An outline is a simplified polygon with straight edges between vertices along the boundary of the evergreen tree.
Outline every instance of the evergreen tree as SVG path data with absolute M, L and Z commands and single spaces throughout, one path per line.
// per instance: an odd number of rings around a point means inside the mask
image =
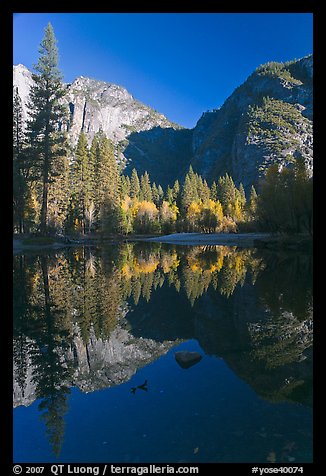
M 114 145 L 108 138 L 104 137 L 100 139 L 99 147 L 98 160 L 96 166 L 96 182 L 98 185 L 97 201 L 99 205 L 102 229 L 108 232 L 112 232 L 116 230 L 118 226 L 118 212 L 120 192 L 120 172 L 114 154 Z
M 207 183 L 205 179 L 203 181 L 200 175 L 199 178 L 200 180 L 198 181 L 199 185 L 198 192 L 199 198 L 204 202 L 206 202 L 210 197 L 210 190 Z
M 180 202 L 180 185 L 178 180 L 176 180 L 172 188 L 173 199 L 174 201 L 177 205 L 179 208 Z
M 142 176 L 141 175 L 140 186 L 140 200 L 144 200 L 150 202 L 153 200 L 152 194 L 152 190 L 151 188 L 149 175 L 147 171 L 146 170 Z
M 193 181 L 196 179 L 195 175 L 196 175 L 193 169 L 192 165 L 189 166 L 188 174 L 187 174 L 192 182 Z
M 130 189 L 131 185 L 129 176 L 123 175 L 121 175 L 121 183 L 120 196 L 120 200 L 124 200 L 126 196 L 130 196 Z
M 244 188 L 242 183 L 240 183 L 239 188 L 238 190 L 235 186 L 235 199 L 234 203 L 232 207 L 232 215 L 235 220 L 239 221 L 243 221 L 244 219 L 244 214 L 246 203 L 246 197 Z
M 241 182 L 238 189 L 239 193 L 238 196 L 241 208 L 244 209 L 246 205 L 246 197 L 244 188 L 242 182 Z
M 158 207 L 160 206 L 160 198 L 159 194 L 158 189 L 155 182 L 153 182 L 152 187 L 152 196 L 154 204 Z
M 251 217 L 255 217 L 257 209 L 257 203 L 258 199 L 256 191 L 254 186 L 252 184 L 250 191 L 249 201 L 248 205 L 248 210 Z
M 103 133 L 99 131 L 94 135 L 89 151 L 89 157 L 90 185 L 90 203 L 87 211 L 89 228 L 95 223 L 99 221 L 100 217 L 100 205 L 98 201 L 98 191 L 99 185 L 97 181 L 98 179 L 98 171 L 100 160 L 100 146 L 99 146 L 101 138 L 103 138 Z
M 159 185 L 157 189 L 158 191 L 159 200 L 159 204 L 158 204 L 159 206 L 163 203 L 164 193 L 163 189 L 161 185 Z
M 223 209 L 224 214 L 233 217 L 234 214 L 236 198 L 237 198 L 236 191 L 237 190 L 234 184 L 232 177 L 227 174 L 224 176 L 219 178 L 218 183 L 218 194 L 217 199 L 221 202 Z
M 195 188 L 196 188 L 199 200 L 202 200 L 203 182 L 202 177 L 196 173 L 195 176 Z
M 77 145 L 73 165 L 73 190 L 76 207 L 76 218 L 80 224 L 82 233 L 86 233 L 86 217 L 92 198 L 92 173 L 88 147 L 86 136 L 83 131 L 80 134 Z
M 22 102 L 19 93 L 18 87 L 16 87 L 14 92 L 13 105 L 13 146 L 15 159 L 21 154 L 24 144 L 25 140 L 25 136 L 23 128 L 22 109 Z
M 297 231 L 307 231 L 311 236 L 313 232 L 313 180 L 309 176 L 307 168 L 303 157 L 299 156 L 296 160 L 294 168 L 295 179 L 294 182 L 293 198 L 294 206 L 294 212 L 296 223 L 296 227 Z
M 132 171 L 131 175 L 130 184 L 130 197 L 133 198 L 139 199 L 140 188 L 140 184 L 138 175 L 136 170 L 135 167 Z
M 210 191 L 210 198 L 215 201 L 218 199 L 217 185 L 215 181 L 213 181 Z
M 171 205 L 173 204 L 174 200 L 173 192 L 172 187 L 171 189 L 169 185 L 168 186 L 166 192 L 166 201 Z
M 50 230 L 63 232 L 66 222 L 69 204 L 69 199 L 71 191 L 70 188 L 70 171 L 69 162 L 67 157 L 62 157 L 61 161 L 56 163 L 56 173 L 53 177 L 49 185 L 48 198 L 48 229 Z
M 313 201 L 312 192 L 312 182 L 309 178 L 303 159 L 299 158 L 292 169 L 287 168 L 279 169 L 276 163 L 268 168 L 264 179 L 261 183 L 261 192 L 258 201 L 257 213 L 264 227 L 273 231 L 282 231 L 286 233 L 298 233 L 303 231 L 307 231 L 312 235 L 312 205 Z
M 191 165 L 190 165 L 188 173 L 186 174 L 185 179 L 182 190 L 181 204 L 183 209 L 186 210 L 190 204 L 190 203 L 198 201 L 199 198 L 197 188 L 197 180 L 196 175 L 193 170 Z
M 28 105 L 30 119 L 27 124 L 29 135 L 32 161 L 32 165 L 35 177 L 39 179 L 42 185 L 41 211 L 40 214 L 40 230 L 41 234 L 47 234 L 48 226 L 48 199 L 49 185 L 56 173 L 56 162 L 60 160 L 65 155 L 64 140 L 64 135 L 59 131 L 65 119 L 65 109 L 61 101 L 65 93 L 62 84 L 62 76 L 58 68 L 58 52 L 55 35 L 51 24 L 49 23 L 45 30 L 45 35 L 41 43 L 39 50 L 40 54 L 38 62 L 35 67 L 36 73 L 32 75 L 34 84 L 31 88 L 30 95 L 30 101 Z
M 89 167 L 92 172 L 91 176 L 92 188 L 92 199 L 94 199 L 95 195 L 95 190 L 97 190 L 97 185 L 95 182 L 95 173 L 97 165 L 99 161 L 99 144 L 100 140 L 103 136 L 102 134 L 98 132 L 93 137 L 89 151 Z

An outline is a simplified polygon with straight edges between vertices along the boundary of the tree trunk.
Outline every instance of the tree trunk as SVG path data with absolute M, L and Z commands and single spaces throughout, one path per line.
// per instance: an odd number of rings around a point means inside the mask
M 47 233 L 47 218 L 48 198 L 48 173 L 44 173 L 43 186 L 42 204 L 40 220 L 40 231 L 41 235 L 45 236 Z
M 44 146 L 44 152 L 43 175 L 43 188 L 42 203 L 40 221 L 40 232 L 42 236 L 46 235 L 48 230 L 47 229 L 48 204 L 48 194 L 49 178 L 50 144 L 49 146 L 50 132 L 49 128 L 50 126 L 50 113 L 49 100 L 47 100 L 47 105 L 46 109 L 47 113 L 47 121 L 45 129 Z

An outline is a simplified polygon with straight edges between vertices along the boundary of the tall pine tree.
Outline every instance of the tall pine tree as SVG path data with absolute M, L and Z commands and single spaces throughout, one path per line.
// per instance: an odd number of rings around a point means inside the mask
M 96 182 L 98 186 L 97 202 L 100 210 L 100 218 L 103 232 L 115 232 L 118 226 L 118 210 L 120 199 L 120 189 L 121 185 L 119 168 L 114 155 L 114 145 L 107 137 L 103 136 L 100 140 L 98 158 L 96 166 Z
M 152 190 L 151 188 L 149 175 L 147 171 L 146 170 L 142 176 L 141 175 L 140 186 L 140 199 L 143 200 L 151 202 L 153 198 L 152 195 Z
M 45 30 L 45 34 L 40 46 L 39 52 L 40 54 L 38 62 L 35 66 L 36 73 L 32 75 L 34 84 L 31 88 L 30 95 L 30 101 L 28 105 L 30 119 L 28 121 L 27 125 L 30 143 L 30 149 L 34 174 L 34 178 L 40 181 L 42 188 L 40 223 L 39 231 L 43 235 L 47 234 L 48 228 L 48 202 L 49 186 L 54 176 L 59 173 L 60 168 L 56 162 L 61 160 L 65 154 L 64 141 L 64 134 L 60 131 L 62 124 L 65 120 L 66 111 L 61 101 L 64 96 L 65 92 L 62 85 L 62 76 L 58 68 L 58 52 L 55 35 L 51 24 L 49 23 Z
M 130 186 L 130 197 L 133 198 L 139 199 L 140 187 L 139 176 L 138 178 L 137 170 L 134 168 L 132 171 L 131 175 Z
M 185 179 L 182 190 L 181 204 L 183 209 L 186 210 L 190 204 L 191 202 L 195 202 L 199 200 L 198 192 L 197 187 L 197 176 L 194 172 L 192 167 L 190 164 L 189 170 L 185 177 Z
M 76 207 L 77 217 L 81 225 L 82 232 L 86 233 L 86 223 L 90 204 L 92 200 L 92 174 L 90 158 L 86 136 L 83 131 L 80 134 L 76 148 L 73 166 L 73 190 Z
M 253 218 L 256 216 L 257 208 L 258 197 L 257 194 L 255 187 L 252 185 L 250 190 L 249 203 L 248 210 L 251 217 Z

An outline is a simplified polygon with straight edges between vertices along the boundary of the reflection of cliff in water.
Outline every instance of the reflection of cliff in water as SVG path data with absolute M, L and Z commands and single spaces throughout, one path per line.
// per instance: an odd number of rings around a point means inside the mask
M 261 255 L 254 250 L 240 250 L 224 247 L 177 247 L 157 245 L 128 245 L 117 248 L 110 247 L 96 252 L 82 249 L 41 256 L 23 255 L 14 257 L 14 405 L 29 404 L 36 398 L 41 398 L 49 427 L 52 420 L 61 421 L 65 411 L 65 400 L 71 386 L 77 386 L 84 391 L 91 391 L 128 381 L 139 368 L 157 359 L 182 340 L 193 338 L 198 340 L 206 354 L 221 356 L 236 373 L 245 380 L 263 397 L 277 401 L 287 399 L 310 404 L 311 392 L 312 359 L 311 354 L 312 337 L 311 258 L 304 256 Z

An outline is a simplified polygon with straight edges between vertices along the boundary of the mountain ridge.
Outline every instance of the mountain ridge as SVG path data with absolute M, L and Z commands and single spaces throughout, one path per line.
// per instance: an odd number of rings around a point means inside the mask
M 84 131 L 90 143 L 96 132 L 101 130 L 116 144 L 118 160 L 124 164 L 127 175 L 135 166 L 139 173 L 149 172 L 151 180 L 166 186 L 176 179 L 182 180 L 190 165 L 209 182 L 226 173 L 230 174 L 238 185 L 241 181 L 247 191 L 252 184 L 257 185 L 269 166 L 275 163 L 280 167 L 290 167 L 297 156 L 303 156 L 310 175 L 313 173 L 313 55 L 308 55 L 300 59 L 284 63 L 270 62 L 260 66 L 228 97 L 219 109 L 203 113 L 193 129 L 188 129 L 168 120 L 164 115 L 137 100 L 124 87 L 103 81 L 81 76 L 66 85 L 67 93 L 65 100 L 70 112 L 68 132 L 72 145 L 76 145 L 80 132 Z M 16 65 L 14 69 L 14 84 L 18 89 L 23 105 L 23 119 L 27 118 L 26 100 L 32 83 L 32 73 L 23 65 Z
M 137 121 L 138 130 L 146 130 L 154 125 L 159 125 L 165 127 L 182 128 L 177 124 L 168 120 L 164 115 L 138 100 L 124 87 L 116 84 L 83 76 L 79 76 L 72 82 L 63 84 L 66 89 L 66 94 L 65 101 L 69 107 L 71 116 L 68 128 L 69 136 L 74 146 L 77 142 L 80 131 L 77 126 L 81 126 L 85 131 L 90 142 L 94 135 L 100 129 L 107 134 L 109 138 L 115 142 L 122 140 L 126 135 L 124 132 L 116 130 L 125 126 L 133 128 L 133 121 Z M 13 80 L 14 86 L 18 86 L 18 90 L 25 110 L 29 90 L 33 83 L 32 73 L 24 64 L 13 65 Z M 109 106 L 122 109 L 126 104 L 129 108 L 129 112 L 136 108 L 136 115 L 127 115 L 124 110 L 121 119 L 125 119 L 125 123 L 115 121 L 116 117 L 112 116 L 112 111 L 105 110 L 106 114 L 101 114 L 101 118 L 94 114 L 99 107 L 106 109 Z M 79 107 L 82 102 L 83 114 L 83 120 L 82 125 L 76 109 Z M 72 109 L 71 104 L 74 99 L 76 103 Z M 90 117 L 96 123 L 90 124 Z M 142 124 L 139 123 L 143 120 Z
M 312 145 L 313 141 L 312 130 L 312 92 L 313 58 L 311 54 L 296 61 L 285 63 L 270 62 L 257 68 L 226 100 L 222 106 L 216 111 L 204 113 L 195 126 L 193 136 L 193 151 L 192 166 L 206 178 L 231 173 L 236 183 L 243 182 L 245 188 L 259 181 L 266 169 L 260 170 L 262 164 L 270 165 L 277 162 L 279 166 L 289 165 L 288 155 L 296 156 L 300 154 L 304 156 L 308 168 L 312 176 Z M 255 122 L 257 131 L 250 130 L 250 122 Z M 270 98 L 268 105 L 264 104 L 264 98 Z M 287 140 L 287 136 L 291 136 L 292 140 Z

